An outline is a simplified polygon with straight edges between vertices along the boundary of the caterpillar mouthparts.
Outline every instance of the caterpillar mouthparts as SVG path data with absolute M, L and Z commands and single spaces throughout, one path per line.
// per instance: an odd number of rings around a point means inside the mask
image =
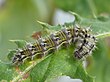
M 79 59 L 83 59 L 82 58 L 87 56 L 90 55 L 95 48 L 96 46 L 96 37 L 92 34 L 92 30 L 89 28 L 82 28 L 77 25 L 74 25 L 70 26 L 70 28 L 64 28 L 59 31 L 56 32 L 51 34 L 47 37 L 45 38 L 41 38 L 37 40 L 35 41 L 37 42 L 31 43 L 27 43 L 25 47 L 26 48 L 21 49 L 17 49 L 15 54 L 12 60 L 13 65 L 14 64 L 18 64 L 17 65 L 22 63 L 27 59 L 29 59 L 34 60 L 32 59 L 36 57 L 37 56 L 38 56 L 42 57 L 50 53 L 52 53 L 52 51 L 60 50 L 59 49 L 60 47 L 65 44 L 68 45 L 74 44 L 75 45 L 75 49 L 73 53 L 75 58 Z

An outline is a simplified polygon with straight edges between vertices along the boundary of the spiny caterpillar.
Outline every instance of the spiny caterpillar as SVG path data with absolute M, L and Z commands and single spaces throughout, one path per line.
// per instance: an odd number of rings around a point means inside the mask
M 73 26 L 70 27 L 72 28 L 65 28 L 61 29 L 61 30 L 49 35 L 49 36 L 45 38 L 41 38 L 39 39 L 34 43 L 26 43 L 28 44 L 24 47 L 26 48 L 21 49 L 17 49 L 17 50 L 13 58 L 12 63 L 15 64 L 19 64 L 23 63 L 26 59 L 32 59 L 32 61 L 34 57 L 38 56 L 42 57 L 41 58 L 49 53 L 52 53 L 52 51 L 58 50 L 61 46 L 67 44 L 65 45 L 69 45 L 74 44 L 76 46 L 73 55 L 74 53 L 75 58 L 79 59 L 83 59 L 82 58 L 87 56 L 90 55 L 95 48 L 96 46 L 96 37 L 91 33 L 91 29 L 89 28 L 82 28 L 77 25 L 73 25 Z

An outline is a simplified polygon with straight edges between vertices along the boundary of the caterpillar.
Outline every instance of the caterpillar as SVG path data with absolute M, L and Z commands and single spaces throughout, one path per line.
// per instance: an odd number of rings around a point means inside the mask
M 12 60 L 13 65 L 14 64 L 18 64 L 17 65 L 22 63 L 27 59 L 32 59 L 33 61 L 33 58 L 37 57 L 35 56 L 40 56 L 41 58 L 46 55 L 50 53 L 52 53 L 52 51 L 59 50 L 59 49 L 61 46 L 67 44 L 65 45 L 69 45 L 74 44 L 75 45 L 75 49 L 73 53 L 74 57 L 77 59 L 81 59 L 91 54 L 94 49 L 95 49 L 96 45 L 96 37 L 92 34 L 92 30 L 89 28 L 83 28 L 77 25 L 73 25 L 69 28 L 65 28 L 67 27 L 65 25 L 64 28 L 59 31 L 56 32 L 49 35 L 48 37 L 44 38 L 40 38 L 37 40 L 36 41 L 36 42 L 31 43 L 27 43 L 25 47 L 22 49 L 17 49 L 15 54 Z

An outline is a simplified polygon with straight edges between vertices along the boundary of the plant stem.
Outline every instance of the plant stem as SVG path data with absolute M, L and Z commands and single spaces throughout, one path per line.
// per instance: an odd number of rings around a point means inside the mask
M 103 33 L 95 36 L 98 38 L 102 38 L 109 37 L 110 36 L 110 32 L 106 32 L 108 33 Z

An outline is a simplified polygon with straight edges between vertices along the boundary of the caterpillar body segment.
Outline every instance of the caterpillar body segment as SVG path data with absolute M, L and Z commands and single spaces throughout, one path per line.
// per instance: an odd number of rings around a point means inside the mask
M 96 39 L 94 35 L 92 34 L 92 30 L 89 28 L 81 28 L 80 26 L 76 25 L 72 26 L 70 27 L 72 28 L 65 28 L 66 26 L 59 31 L 55 31 L 57 32 L 51 34 L 47 37 L 45 38 L 41 38 L 32 43 L 26 43 L 28 44 L 24 47 L 26 48 L 21 49 L 17 49 L 17 50 L 12 60 L 12 63 L 15 64 L 23 63 L 26 59 L 30 59 L 33 60 L 33 58 L 37 57 L 35 56 L 40 56 L 42 59 L 42 57 L 47 55 L 48 54 L 53 52 L 54 51 L 59 50 L 60 47 L 65 44 L 68 45 L 74 44 L 75 46 L 75 50 L 73 52 L 74 57 L 78 59 L 82 59 L 83 57 L 87 56 L 92 53 L 93 49 L 94 50 L 96 46 Z

